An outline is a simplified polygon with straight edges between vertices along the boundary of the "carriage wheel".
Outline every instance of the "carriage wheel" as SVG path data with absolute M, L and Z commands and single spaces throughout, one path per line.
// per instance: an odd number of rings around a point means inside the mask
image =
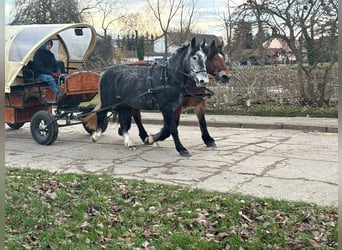
M 31 130 L 31 134 L 33 138 L 38 144 L 45 145 L 49 145 L 53 143 L 56 139 L 58 135 L 58 126 L 57 122 L 52 114 L 48 112 L 44 111 L 40 111 L 36 113 L 35 113 L 33 117 L 32 118 L 30 128 Z
M 102 133 L 105 132 L 108 126 L 108 117 L 106 116 L 104 116 L 103 120 Z M 88 134 L 93 135 L 91 134 L 95 131 L 94 130 L 87 128 L 83 122 L 83 126 L 85 130 L 86 130 Z
M 21 128 L 24 124 L 24 122 L 19 122 L 21 123 L 6 123 L 9 127 L 13 129 L 17 129 Z

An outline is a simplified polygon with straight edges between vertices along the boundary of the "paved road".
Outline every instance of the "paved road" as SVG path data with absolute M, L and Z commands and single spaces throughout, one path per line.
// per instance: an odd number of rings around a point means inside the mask
M 117 177 L 142 179 L 149 181 L 186 185 L 197 188 L 281 199 L 312 202 L 323 205 L 338 206 L 338 142 L 337 133 L 310 131 L 305 131 L 298 129 L 263 129 L 220 127 L 211 126 L 209 130 L 216 140 L 218 148 L 206 148 L 200 138 L 200 132 L 197 126 L 181 125 L 179 131 L 181 140 L 193 156 L 187 159 L 179 156 L 175 149 L 171 138 L 152 146 L 143 145 L 140 141 L 134 125 L 131 134 L 133 141 L 137 143 L 137 149 L 132 151 L 124 148 L 122 138 L 117 135 L 117 129 L 115 124 L 110 123 L 106 132 L 97 143 L 90 142 L 90 138 L 80 125 L 60 128 L 58 137 L 55 143 L 49 146 L 44 146 L 36 144 L 31 137 L 29 124 L 25 124 L 20 130 L 13 130 L 7 127 L 5 131 L 6 166 L 19 167 L 29 167 L 65 173 L 71 172 L 84 173 L 107 173 Z M 159 131 L 160 125 L 146 124 L 147 129 L 152 133 Z M 213 123 L 215 119 L 209 116 L 208 121 Z

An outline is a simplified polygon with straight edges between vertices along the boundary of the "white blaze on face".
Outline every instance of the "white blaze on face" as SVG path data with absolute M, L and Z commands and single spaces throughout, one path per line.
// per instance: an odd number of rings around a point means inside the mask
M 196 80 L 196 84 L 198 87 L 205 86 L 209 81 L 205 66 L 206 56 L 202 50 L 198 50 L 195 55 L 193 55 L 190 59 L 190 66 L 191 70 L 190 75 Z

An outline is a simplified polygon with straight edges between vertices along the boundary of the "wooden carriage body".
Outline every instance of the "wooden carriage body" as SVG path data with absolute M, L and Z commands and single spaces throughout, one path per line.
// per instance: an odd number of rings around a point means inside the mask
M 10 93 L 5 93 L 5 123 L 19 124 L 31 121 L 32 116 L 37 112 L 41 110 L 52 112 L 53 105 L 57 105 L 55 93 L 51 89 L 46 82 L 33 82 L 30 84 L 13 86 Z M 95 97 L 98 92 L 98 86 L 99 76 L 96 72 L 83 71 L 72 73 L 60 81 L 57 79 L 58 86 L 63 94 L 62 98 L 57 101 L 62 104 L 66 105 L 75 105 L 84 102 L 89 102 Z
M 73 113 L 81 113 L 85 111 L 79 106 L 83 102 L 89 102 L 97 95 L 99 83 L 99 73 L 82 70 L 82 65 L 94 49 L 96 40 L 96 32 L 92 26 L 82 23 L 77 24 L 47 24 L 8 26 L 5 27 L 5 37 L 6 41 L 5 54 L 6 69 L 5 74 L 5 123 L 13 129 L 17 129 L 27 122 L 31 122 L 31 128 L 31 132 L 38 134 L 38 143 L 49 145 L 56 139 L 57 135 L 53 135 L 52 138 L 45 139 L 39 135 L 40 131 L 36 128 L 32 128 L 32 121 L 37 113 L 39 113 L 38 118 L 48 122 L 46 130 L 53 126 L 56 132 L 58 125 L 57 120 L 74 116 Z M 38 81 L 33 70 L 33 58 L 35 53 L 46 41 L 51 39 L 53 43 L 52 51 L 55 55 L 60 69 L 63 75 L 55 80 L 63 96 L 57 100 L 55 94 L 46 82 Z M 57 116 L 51 113 L 57 108 Z M 71 124 L 69 119 L 67 124 Z M 40 120 L 35 123 L 42 122 Z

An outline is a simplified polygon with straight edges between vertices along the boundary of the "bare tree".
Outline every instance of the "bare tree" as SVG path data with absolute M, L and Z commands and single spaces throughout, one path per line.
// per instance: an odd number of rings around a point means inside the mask
M 121 0 L 96 0 L 94 8 L 90 11 L 88 12 L 88 16 L 91 20 L 92 21 L 94 26 L 98 21 L 101 27 L 101 32 L 98 32 L 98 36 L 105 38 L 109 36 L 109 30 L 114 27 L 114 23 L 119 20 L 124 16 L 124 13 L 123 13 L 117 10 L 123 9 L 124 5 L 119 1 Z
M 155 23 L 151 22 L 151 18 L 147 18 L 148 14 L 145 13 L 140 11 L 141 12 L 133 13 L 129 13 L 124 16 L 119 20 L 121 29 L 120 32 L 123 36 L 124 35 L 128 33 L 132 33 L 136 31 L 134 30 L 138 30 L 140 34 L 147 34 L 145 33 L 155 34 L 156 32 L 156 28 Z
M 188 36 L 191 32 L 191 27 L 193 23 L 193 19 L 195 18 L 196 14 L 196 8 L 198 1 L 199 0 L 192 0 L 186 1 L 188 0 L 182 0 L 180 11 L 180 19 L 179 23 L 180 31 L 179 44 L 183 43 L 187 40 Z
M 77 1 L 73 0 L 15 0 L 14 3 L 13 17 L 12 25 L 17 24 L 41 24 L 64 23 L 78 23 L 83 20 L 78 5 Z
M 322 105 L 326 84 L 325 78 L 327 78 L 332 66 L 337 60 L 336 56 L 332 58 L 327 68 L 326 75 L 321 82 L 314 84 L 313 79 L 313 73 L 317 68 L 318 64 L 322 62 L 322 57 L 324 54 L 321 49 L 321 45 L 317 43 L 317 39 L 321 34 L 321 28 L 329 23 L 329 27 L 336 26 L 337 18 L 337 0 L 326 1 L 320 0 L 307 0 L 303 1 L 283 0 L 276 1 L 262 0 L 249 0 L 240 8 L 245 12 L 253 12 L 257 11 L 261 16 L 255 16 L 257 21 L 262 21 L 266 28 L 272 31 L 272 36 L 280 38 L 287 43 L 296 59 L 298 70 L 299 89 L 302 100 L 302 104 L 307 105 Z M 334 46 L 337 46 L 337 29 L 335 29 L 334 34 L 329 36 L 335 41 Z
M 179 10 L 183 1 L 184 0 L 166 0 L 168 1 L 158 0 L 153 1 L 151 0 L 146 0 L 154 16 L 159 23 L 163 35 L 165 39 L 164 40 L 165 51 L 164 52 L 164 59 L 166 59 L 168 55 L 168 45 L 167 36 L 170 26 L 172 20 L 175 16 Z
M 84 14 L 86 14 L 90 22 L 92 22 L 94 26 L 100 25 L 101 29 L 97 31 L 98 41 L 94 52 L 90 60 L 96 61 L 98 67 L 102 67 L 107 66 L 113 63 L 114 51 L 112 36 L 110 29 L 114 28 L 114 24 L 121 19 L 125 14 L 117 10 L 123 9 L 124 5 L 118 0 L 97 0 L 93 1 L 89 1 L 95 6 Z
M 232 6 L 230 2 L 232 1 L 230 0 L 226 0 L 225 5 L 225 10 L 221 12 L 222 11 L 218 12 L 217 10 L 217 15 L 218 19 L 222 22 L 226 35 L 227 41 L 227 45 L 225 46 L 225 50 L 228 56 L 229 67 L 231 68 L 232 66 L 231 62 L 232 58 L 232 41 L 233 31 L 236 26 L 237 26 L 239 18 L 240 17 L 238 12 L 232 10 L 238 6 Z

